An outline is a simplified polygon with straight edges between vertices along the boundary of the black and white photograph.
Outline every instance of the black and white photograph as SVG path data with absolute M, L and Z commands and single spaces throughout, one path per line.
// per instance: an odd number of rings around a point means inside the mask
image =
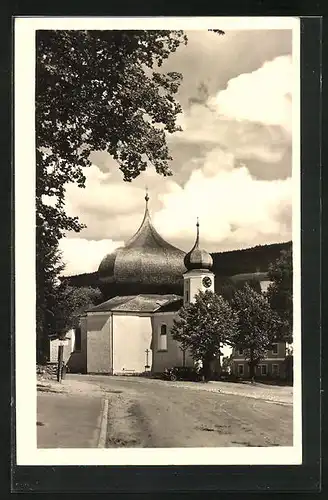
M 15 116 L 16 380 L 17 464 L 24 465 L 302 464 L 301 400 L 300 143 L 300 31 L 298 18 L 269 16 L 253 18 L 17 18 L 15 22 Z

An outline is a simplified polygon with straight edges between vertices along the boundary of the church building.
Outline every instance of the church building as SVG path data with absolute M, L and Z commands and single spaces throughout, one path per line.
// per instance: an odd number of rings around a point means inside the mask
M 144 216 L 140 228 L 126 244 L 104 257 L 98 269 L 98 276 L 101 289 L 106 301 L 87 310 L 81 320 L 80 329 L 75 332 L 77 343 L 68 363 L 70 370 L 85 373 L 120 374 L 130 374 L 150 371 L 154 373 L 161 372 L 172 366 L 192 366 L 194 362 L 188 353 L 181 350 L 179 345 L 171 336 L 171 328 L 180 308 L 185 304 L 193 300 L 198 291 L 214 290 L 214 275 L 211 270 L 213 262 L 211 255 L 199 247 L 199 222 L 197 221 L 195 242 L 190 252 L 186 253 L 167 242 L 159 235 L 152 223 L 148 206 L 149 197 L 146 193 L 146 203 Z

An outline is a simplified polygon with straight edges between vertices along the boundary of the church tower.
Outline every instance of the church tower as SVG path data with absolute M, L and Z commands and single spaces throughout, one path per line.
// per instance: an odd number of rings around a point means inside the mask
M 194 301 L 194 297 L 199 291 L 203 292 L 207 290 L 214 292 L 214 275 L 211 271 L 213 263 L 212 257 L 206 250 L 199 248 L 199 222 L 197 218 L 196 228 L 197 228 L 196 240 L 194 245 L 190 252 L 185 255 L 184 264 L 187 270 L 183 275 L 184 281 L 184 305 Z

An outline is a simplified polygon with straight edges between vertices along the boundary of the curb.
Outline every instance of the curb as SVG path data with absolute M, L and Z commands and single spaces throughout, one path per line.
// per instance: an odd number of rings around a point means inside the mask
M 101 416 L 100 426 L 100 430 L 97 447 L 100 448 L 106 448 L 107 429 L 108 423 L 108 409 L 109 405 L 108 403 L 108 399 L 104 399 L 104 403 Z

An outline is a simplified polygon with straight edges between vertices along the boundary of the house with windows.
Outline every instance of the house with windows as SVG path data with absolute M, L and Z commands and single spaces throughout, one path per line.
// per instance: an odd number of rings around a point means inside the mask
M 255 376 L 259 378 L 284 379 L 287 377 L 286 359 L 287 355 L 286 342 L 278 342 L 272 344 L 271 349 L 267 351 L 267 355 L 258 365 L 255 370 Z M 231 358 L 232 356 L 232 373 L 236 376 L 242 378 L 249 378 L 250 376 L 249 363 L 245 356 L 244 347 L 239 347 L 233 348 Z

